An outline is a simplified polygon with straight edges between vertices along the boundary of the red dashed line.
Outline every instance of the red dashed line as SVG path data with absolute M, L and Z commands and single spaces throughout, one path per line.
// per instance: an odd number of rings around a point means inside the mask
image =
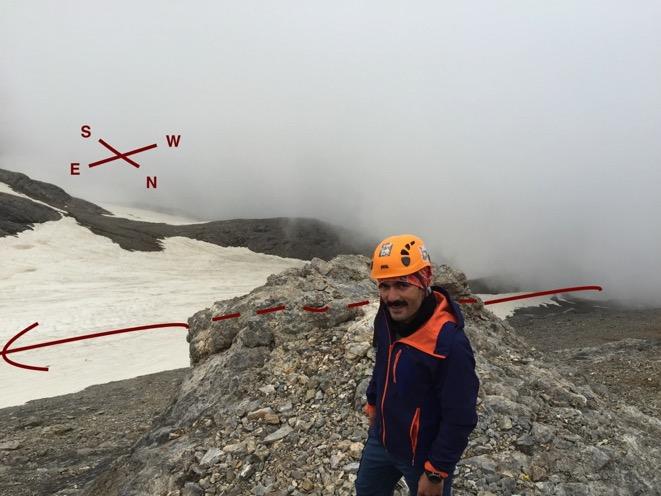
M 265 309 L 258 310 L 257 309 L 256 314 L 260 315 L 263 314 L 271 313 L 284 310 L 286 308 L 284 304 L 279 306 Z
M 522 299 L 530 298 L 538 296 L 579 291 L 593 290 L 602 291 L 602 286 L 583 286 L 563 288 L 524 294 L 490 300 L 485 300 L 483 303 L 487 305 Z M 303 306 L 303 310 L 308 312 L 321 313 L 329 310 L 328 304 L 321 307 Z M 265 314 L 280 311 L 286 309 L 285 305 L 279 306 L 255 311 L 258 314 Z M 370 304 L 369 300 L 364 300 L 347 304 L 347 308 L 353 308 Z M 241 313 L 234 313 L 212 318 L 215 321 L 239 317 Z M 477 303 L 478 298 L 460 298 L 456 301 L 461 304 L 470 304 Z
M 303 309 L 305 311 L 318 313 L 322 313 L 325 312 L 329 310 L 329 308 L 327 305 L 322 307 L 318 307 L 304 306 Z
M 212 318 L 212 321 L 218 321 L 223 320 L 240 317 L 241 314 L 239 313 L 232 313 L 230 314 L 226 314 L 221 316 L 217 316 Z
M 285 310 L 287 306 L 283 305 L 278 306 L 265 309 L 256 310 L 256 314 L 260 315 Z M 331 308 L 327 305 L 319 307 L 307 306 L 303 306 L 303 310 L 306 311 L 316 313 L 323 313 L 329 310 Z M 241 313 L 235 313 L 214 317 L 211 319 L 214 321 L 223 320 L 240 317 Z M 347 305 L 347 308 L 352 308 L 361 306 L 369 304 L 369 300 L 365 300 L 357 302 L 351 303 Z
M 370 303 L 368 300 L 364 300 L 364 301 L 357 302 L 348 304 L 347 306 L 348 308 L 352 308 L 369 304 Z

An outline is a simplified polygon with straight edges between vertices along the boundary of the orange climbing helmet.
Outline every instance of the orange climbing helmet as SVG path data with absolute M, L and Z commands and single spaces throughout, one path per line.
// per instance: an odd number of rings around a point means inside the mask
M 426 267 L 431 267 L 430 257 L 421 238 L 414 235 L 407 234 L 391 236 L 385 239 L 378 244 L 373 254 L 371 266 L 371 272 L 370 277 L 375 280 L 403 276 L 412 274 Z

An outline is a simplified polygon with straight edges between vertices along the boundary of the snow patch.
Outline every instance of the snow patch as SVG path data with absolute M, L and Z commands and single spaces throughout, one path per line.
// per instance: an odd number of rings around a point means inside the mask
M 562 296 L 557 294 L 553 295 L 547 295 L 498 303 L 487 305 L 487 308 L 498 317 L 503 320 L 512 316 L 515 310 L 519 308 L 532 307 L 538 307 L 544 305 L 552 305 L 559 306 L 558 300 L 563 300 Z M 489 294 L 476 294 L 484 302 L 491 300 L 526 294 L 526 292 L 519 292 L 517 293 Z
M 166 238 L 162 243 L 165 250 L 156 252 L 126 251 L 107 238 L 93 234 L 68 216 L 60 220 L 45 222 L 17 235 L 0 238 L 0 342 L 2 346 L 18 332 L 35 322 L 40 324 L 16 342 L 13 347 L 89 333 L 155 323 L 184 322 L 197 311 L 210 306 L 216 301 L 242 295 L 265 283 L 268 276 L 291 267 L 301 267 L 306 261 L 256 253 L 244 247 L 222 247 L 202 241 L 181 237 Z M 49 372 L 28 371 L 0 363 L 0 407 L 22 404 L 28 400 L 74 392 L 92 385 L 190 365 L 185 328 L 164 328 L 81 341 L 10 354 L 10 358 L 22 363 L 51 367 Z

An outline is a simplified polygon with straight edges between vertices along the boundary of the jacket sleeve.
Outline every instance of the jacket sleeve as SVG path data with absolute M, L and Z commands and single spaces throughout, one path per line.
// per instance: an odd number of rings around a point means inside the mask
M 368 387 L 366 393 L 367 401 L 368 405 L 373 406 L 375 406 L 377 401 L 376 394 L 376 386 L 373 374 L 372 377 L 368 385 Z
M 376 363 L 376 356 L 375 361 L 373 369 L 371 378 L 366 391 L 367 403 L 365 408 L 365 412 L 367 413 L 367 409 L 376 405 L 377 399 L 377 395 L 375 379 Z M 377 345 L 376 334 L 376 326 L 374 326 L 374 330 L 372 342 L 372 346 L 376 349 Z
M 441 406 L 441 419 L 438 434 L 432 444 L 426 464 L 424 469 L 437 472 L 452 473 L 468 443 L 469 436 L 477 424 L 477 414 L 476 405 L 479 386 L 479 381 L 475 372 L 475 361 L 470 343 L 463 331 L 458 331 L 454 337 L 450 353 L 443 363 L 442 373 L 444 377 L 436 387 L 436 394 Z

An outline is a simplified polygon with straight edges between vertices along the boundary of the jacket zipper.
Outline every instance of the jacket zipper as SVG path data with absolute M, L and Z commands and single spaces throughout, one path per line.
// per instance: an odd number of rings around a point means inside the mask
M 386 318 L 385 320 L 386 328 L 388 331 L 388 338 L 389 342 L 388 355 L 387 370 L 384 390 L 382 398 L 381 406 L 382 424 L 382 443 L 385 448 L 386 446 L 386 429 L 384 409 L 385 399 L 386 397 L 389 378 L 391 355 L 394 345 L 391 338 L 390 329 Z
M 411 424 L 410 429 L 410 438 L 412 454 L 411 465 L 414 465 L 416 451 L 419 431 L 420 408 L 418 407 L 415 411 Z
M 388 359 L 387 372 L 384 390 L 382 398 L 381 408 L 383 433 L 382 434 L 382 441 L 384 448 L 386 445 L 385 439 L 386 435 L 386 430 L 384 408 L 385 400 L 387 392 L 388 382 L 389 382 L 390 362 L 391 354 L 394 344 L 390 343 L 388 351 Z
M 395 358 L 393 368 L 393 382 L 396 383 L 397 381 L 396 371 L 398 362 L 402 351 L 400 348 L 395 356 Z

